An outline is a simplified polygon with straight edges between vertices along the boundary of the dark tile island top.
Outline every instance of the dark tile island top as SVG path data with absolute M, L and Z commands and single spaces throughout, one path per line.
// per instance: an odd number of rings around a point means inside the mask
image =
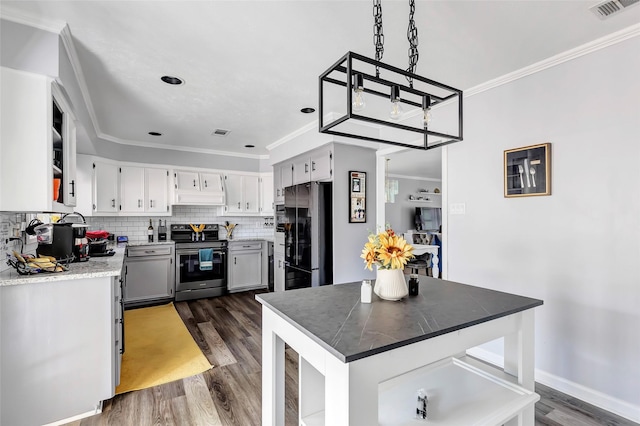
M 544 301 L 535 299 L 458 283 L 421 276 L 418 296 L 405 298 L 395 302 L 382 300 L 373 293 L 371 305 L 360 303 L 360 283 L 342 284 L 256 295 L 256 299 L 311 338 L 343 362 L 349 362 L 451 332 L 542 305 Z

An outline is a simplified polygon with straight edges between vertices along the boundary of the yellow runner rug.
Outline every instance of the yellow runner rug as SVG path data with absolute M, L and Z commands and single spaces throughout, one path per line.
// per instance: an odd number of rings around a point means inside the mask
M 120 384 L 116 389 L 116 394 L 148 388 L 198 374 L 204 372 L 212 367 L 195 342 L 175 309 L 172 303 L 165 305 L 124 311 L 125 340 L 125 353 L 123 354 Z

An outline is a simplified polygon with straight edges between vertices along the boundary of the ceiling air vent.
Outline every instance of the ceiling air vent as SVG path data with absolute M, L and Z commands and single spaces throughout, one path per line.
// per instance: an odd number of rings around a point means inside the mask
M 215 129 L 212 135 L 217 136 L 227 136 L 230 132 L 230 130 L 220 129 Z
M 590 10 L 595 14 L 601 19 L 605 19 L 624 10 L 624 9 L 629 7 L 640 2 L 640 0 L 610 0 L 598 4 L 591 7 Z

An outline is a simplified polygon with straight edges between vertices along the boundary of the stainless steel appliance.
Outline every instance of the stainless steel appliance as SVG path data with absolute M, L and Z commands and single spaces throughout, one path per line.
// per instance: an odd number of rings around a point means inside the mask
M 332 183 L 310 182 L 312 183 L 296 185 L 285 189 L 285 207 L 286 219 L 284 224 L 285 234 L 285 290 L 291 289 L 333 284 L 332 245 Z
M 201 231 L 195 232 L 194 228 L 199 229 L 198 225 L 193 227 L 189 224 L 172 224 L 170 228 L 171 234 L 171 240 L 175 242 L 176 270 L 176 301 L 221 296 L 227 292 L 227 240 L 219 240 L 219 224 L 206 224 Z M 205 266 L 200 264 L 201 250 L 207 250 L 212 250 L 212 256 Z

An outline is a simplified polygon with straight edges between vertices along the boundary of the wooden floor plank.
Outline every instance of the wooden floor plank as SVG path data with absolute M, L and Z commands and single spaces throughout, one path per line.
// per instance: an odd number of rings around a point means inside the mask
M 204 323 L 198 323 L 197 326 L 201 332 L 207 344 L 211 351 L 211 353 L 207 355 L 209 362 L 214 366 L 218 367 L 236 363 L 237 361 L 211 322 Z
M 197 375 L 183 379 L 187 404 L 190 413 L 190 417 L 193 423 L 192 424 L 205 426 L 221 426 L 222 424 L 216 408 L 202 375 Z

